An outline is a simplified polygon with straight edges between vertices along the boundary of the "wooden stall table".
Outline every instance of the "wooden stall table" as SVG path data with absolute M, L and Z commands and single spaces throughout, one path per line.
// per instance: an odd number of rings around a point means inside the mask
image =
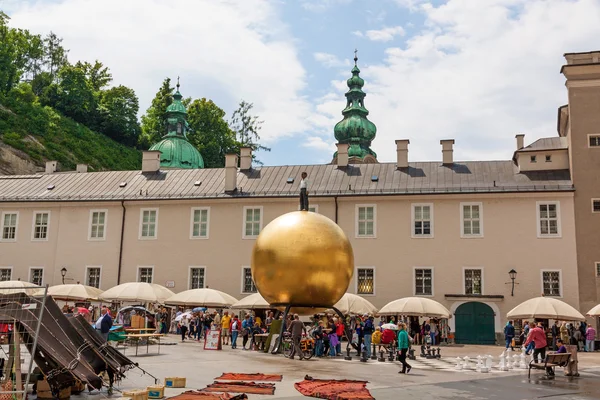
M 127 332 L 138 333 L 151 333 L 157 329 L 155 328 L 125 328 L 126 333 Z
M 149 351 L 149 339 L 152 338 L 156 338 L 158 342 L 158 354 L 160 354 L 160 338 L 166 335 L 154 333 L 140 333 L 138 334 L 129 334 L 126 336 L 128 340 L 129 339 L 135 340 L 136 344 L 136 356 L 138 355 L 138 351 L 139 341 L 144 338 L 147 339 L 147 354 Z
M 264 333 L 260 334 L 256 334 L 254 335 L 255 345 L 257 346 L 257 350 L 260 351 L 264 351 L 265 346 L 268 336 L 269 338 L 269 333 Z

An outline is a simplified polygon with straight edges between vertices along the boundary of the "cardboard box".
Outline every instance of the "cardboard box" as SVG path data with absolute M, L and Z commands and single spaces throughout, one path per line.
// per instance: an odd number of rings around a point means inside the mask
M 55 398 L 47 381 L 45 380 L 38 380 L 36 390 L 37 388 L 37 398 L 42 399 L 53 399 Z M 68 387 L 60 390 L 58 398 L 61 399 L 66 399 L 70 398 L 71 394 L 71 389 L 72 388 Z
M 143 316 L 137 315 L 135 315 L 131 317 L 131 328 L 134 329 L 138 329 L 145 328 L 145 319 Z
M 184 377 L 169 377 L 165 378 L 165 386 L 169 388 L 185 388 L 186 386 L 186 378 Z
M 148 390 L 144 389 L 135 389 L 133 390 L 123 391 L 122 394 L 124 397 L 128 397 L 132 400 L 148 400 Z
M 164 396 L 165 385 L 153 385 L 153 386 L 149 386 L 147 387 L 148 393 L 148 398 L 151 399 L 162 399 Z

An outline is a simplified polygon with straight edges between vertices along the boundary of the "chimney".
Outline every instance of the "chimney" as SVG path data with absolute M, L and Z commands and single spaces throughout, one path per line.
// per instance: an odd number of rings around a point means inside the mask
M 344 168 L 348 166 L 349 160 L 348 151 L 349 145 L 347 144 L 338 143 L 336 144 L 337 148 L 337 164 L 338 168 Z
M 443 165 L 452 165 L 453 163 L 453 146 L 456 140 L 452 139 L 446 139 L 444 140 L 440 140 L 440 144 L 442 145 Z
M 409 143 L 410 143 L 408 139 L 404 139 L 400 140 L 396 140 L 395 142 L 397 147 L 397 168 L 408 168 L 408 147 Z
M 225 192 L 232 192 L 236 190 L 237 186 L 237 172 L 238 158 L 237 154 L 226 154 L 225 159 Z
M 76 168 L 76 172 L 79 173 L 84 173 L 88 172 L 88 165 L 86 164 L 77 164 Z
M 51 174 L 57 171 L 57 161 L 47 161 L 46 164 L 45 169 L 45 173 L 47 174 Z
M 250 170 L 252 166 L 252 149 L 249 147 L 241 147 L 240 150 L 240 170 Z
M 157 172 L 160 168 L 160 161 L 161 151 L 156 150 L 143 151 L 142 166 L 142 172 L 145 173 Z
M 524 134 L 518 134 L 515 136 L 517 145 L 517 150 L 519 150 L 523 148 L 524 146 Z

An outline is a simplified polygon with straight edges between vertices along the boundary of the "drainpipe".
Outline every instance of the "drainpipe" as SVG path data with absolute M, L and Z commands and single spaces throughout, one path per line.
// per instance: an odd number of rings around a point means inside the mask
M 337 225 L 338 221 L 338 197 L 336 196 L 334 196 L 335 206 L 335 222 Z
M 117 284 L 118 285 L 120 284 L 121 276 L 122 264 L 123 250 L 124 236 L 124 232 L 126 213 L 126 209 L 124 205 L 124 201 L 121 201 L 121 205 L 123 210 L 122 215 L 121 235 L 120 238 L 119 259 L 118 267 Z

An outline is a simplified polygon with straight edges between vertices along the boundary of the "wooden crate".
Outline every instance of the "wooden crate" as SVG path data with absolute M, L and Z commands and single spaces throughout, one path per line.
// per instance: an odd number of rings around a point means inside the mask
M 148 398 L 151 399 L 162 399 L 164 396 L 165 385 L 153 385 L 153 386 L 149 386 L 147 387 L 148 393 Z
M 165 386 L 169 388 L 185 388 L 186 386 L 186 378 L 184 377 L 169 377 L 165 378 Z
M 47 381 L 45 380 L 38 380 L 36 388 L 37 392 L 37 398 L 42 399 L 53 399 L 55 398 L 52 393 L 51 389 Z M 71 387 L 60 389 L 58 398 L 61 400 L 70 398 L 71 394 Z
M 128 397 L 132 400 L 148 400 L 148 390 L 146 389 L 135 389 L 133 390 L 123 391 L 122 394 L 124 397 Z
M 145 319 L 143 316 L 137 315 L 135 315 L 131 317 L 131 328 L 136 329 L 146 328 L 145 327 Z

